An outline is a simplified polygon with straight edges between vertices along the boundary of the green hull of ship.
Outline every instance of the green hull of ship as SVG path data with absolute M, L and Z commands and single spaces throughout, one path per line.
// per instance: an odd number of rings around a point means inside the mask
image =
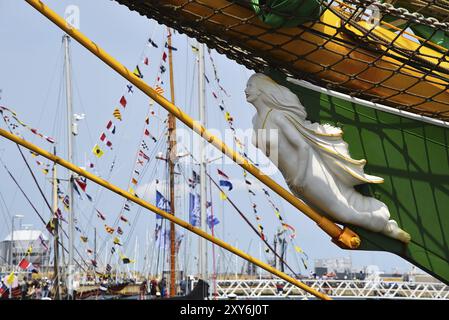
M 400 256 L 444 282 L 449 284 L 449 132 L 448 128 L 410 119 L 350 102 L 292 84 L 275 75 L 269 74 L 279 83 L 289 88 L 298 95 L 308 112 L 308 119 L 315 122 L 327 123 L 344 128 L 344 140 L 348 143 L 351 156 L 355 159 L 367 159 L 365 170 L 369 174 L 384 177 L 385 183 L 378 185 L 368 185 L 360 186 L 359 192 L 373 196 L 387 204 L 391 213 L 391 218 L 397 221 L 399 225 L 411 235 L 412 239 L 408 245 L 379 234 L 354 226 L 349 226 L 361 236 L 362 242 L 360 250 L 387 251 Z

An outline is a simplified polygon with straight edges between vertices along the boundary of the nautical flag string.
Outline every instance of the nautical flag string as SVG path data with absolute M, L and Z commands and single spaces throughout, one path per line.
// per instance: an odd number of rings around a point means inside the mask
M 4 121 L 14 130 L 19 127 L 18 126 L 18 125 L 11 122 L 10 117 L 3 112 L 5 112 L 9 113 L 14 120 L 23 127 L 25 128 L 35 135 L 36 135 L 53 144 L 55 143 L 55 139 L 49 136 L 43 134 L 38 131 L 37 129 L 33 128 L 25 123 L 19 119 L 17 113 L 11 109 L 3 106 L 0 106 L 0 114 L 2 114 Z
M 129 189 L 135 195 L 134 189 L 138 184 L 141 171 L 135 166 L 141 166 L 143 171 L 145 165 L 146 167 L 145 160 L 148 164 L 150 158 L 146 152 L 150 150 L 146 138 L 150 138 L 154 143 L 158 141 L 150 132 L 148 127 L 149 123 L 149 116 L 145 120 L 146 125 L 144 129 L 143 136 L 135 165 L 132 176 L 129 183 Z M 164 94 L 162 75 L 166 72 L 168 66 L 166 66 L 168 55 L 165 48 L 162 53 L 160 65 L 159 66 L 155 89 L 160 94 Z M 114 141 L 113 138 L 117 130 L 116 124 L 109 120 L 105 128 L 111 133 L 107 135 L 105 130 L 100 136 L 100 141 L 111 149 Z M 123 121 L 123 116 L 122 112 L 128 108 L 129 102 L 125 94 L 120 97 L 119 106 L 115 108 L 112 114 L 115 119 L 119 121 Z M 94 147 L 92 151 L 96 157 L 101 158 L 105 152 L 98 142 Z M 144 70 L 138 63 L 133 72 L 134 75 L 140 78 L 144 78 Z M 129 82 L 126 86 L 126 91 L 129 96 L 134 92 L 134 87 Z M 148 46 L 155 48 L 159 47 L 150 37 L 148 40 Z M 141 61 L 142 65 L 149 65 L 149 58 L 144 56 L 144 57 Z M 121 211 L 120 221 L 130 224 Z M 122 209 L 124 211 L 130 211 L 131 209 L 129 204 L 125 203 Z M 108 233 L 116 227 L 105 226 Z M 117 227 L 117 232 L 123 232 L 123 229 L 118 229 L 120 226 Z M 98 212 L 99 218 L 103 220 L 101 217 L 106 218 Z M 149 114 L 154 116 L 154 110 Z M 171 47 L 173 51 L 178 49 Z
M 216 101 L 229 127 L 233 132 L 233 137 L 235 142 L 238 147 L 239 153 L 246 158 L 248 157 L 244 151 L 244 146 L 242 142 L 237 138 L 236 133 L 233 122 L 234 122 L 234 119 L 230 112 L 225 108 L 225 102 L 221 95 L 222 92 L 226 97 L 230 97 L 221 84 L 217 69 L 211 53 L 210 48 L 208 51 L 210 60 L 214 74 L 215 85 L 220 89 L 217 91 L 212 90 L 211 93 L 213 97 Z M 252 197 L 256 197 L 256 193 L 249 187 L 253 185 L 247 178 L 247 172 L 242 168 L 246 188 L 249 195 L 249 198 L 253 206 L 253 211 L 256 221 L 258 221 L 258 227 L 261 237 L 265 239 L 264 229 L 261 223 L 261 219 L 262 220 L 257 211 L 257 206 L 256 206 Z M 220 186 L 227 186 L 229 179 L 227 176 L 223 177 L 223 172 L 219 172 L 220 178 Z M 204 75 L 207 83 L 211 86 L 213 84 L 209 80 L 206 75 Z M 226 195 L 219 195 L 222 199 L 226 197 Z M 267 247 L 265 250 L 266 251 L 270 250 Z

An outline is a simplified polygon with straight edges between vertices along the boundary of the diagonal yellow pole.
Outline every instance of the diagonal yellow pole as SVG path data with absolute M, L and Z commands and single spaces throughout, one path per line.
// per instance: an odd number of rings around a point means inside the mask
M 27 2 L 51 21 L 72 37 L 96 56 L 168 111 L 211 144 L 271 189 L 318 224 L 318 226 L 331 236 L 334 242 L 341 247 L 347 249 L 355 249 L 360 246 L 361 240 L 359 236 L 347 227 L 343 229 L 316 211 L 278 184 L 272 179 L 266 175 L 219 139 L 208 131 L 198 122 L 193 119 L 179 108 L 160 95 L 151 87 L 97 45 L 78 30 L 70 26 L 66 21 L 47 6 L 41 0 L 24 0 Z
M 200 229 L 195 227 L 183 220 L 169 213 L 164 211 L 149 203 L 99 177 L 45 150 L 3 129 L 0 129 L 0 135 L 48 159 L 53 162 L 58 164 L 72 171 L 125 198 L 147 209 L 180 226 L 231 252 L 267 271 L 292 284 L 302 289 L 318 298 L 325 300 L 331 300 L 328 296 L 310 287 L 298 280 L 284 273 L 261 261 L 217 238 L 212 236 Z

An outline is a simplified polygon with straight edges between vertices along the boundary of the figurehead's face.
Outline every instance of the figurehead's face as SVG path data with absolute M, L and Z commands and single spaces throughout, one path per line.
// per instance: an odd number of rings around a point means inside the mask
M 246 98 L 249 103 L 251 103 L 255 101 L 261 93 L 262 92 L 258 89 L 254 78 L 250 78 L 247 84 L 245 91 Z

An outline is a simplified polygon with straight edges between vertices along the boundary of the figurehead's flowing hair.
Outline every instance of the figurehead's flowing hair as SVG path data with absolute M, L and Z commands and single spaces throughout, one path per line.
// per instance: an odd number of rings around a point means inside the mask
M 306 120 L 307 112 L 297 96 L 289 89 L 276 83 L 272 79 L 265 75 L 260 73 L 256 73 L 249 78 L 248 83 L 254 83 L 260 92 L 264 103 L 274 109 L 283 111 L 292 116 L 303 125 L 306 129 L 311 131 L 318 135 L 322 134 L 342 136 L 342 133 L 341 129 L 332 126 L 328 124 L 311 123 L 310 121 Z

